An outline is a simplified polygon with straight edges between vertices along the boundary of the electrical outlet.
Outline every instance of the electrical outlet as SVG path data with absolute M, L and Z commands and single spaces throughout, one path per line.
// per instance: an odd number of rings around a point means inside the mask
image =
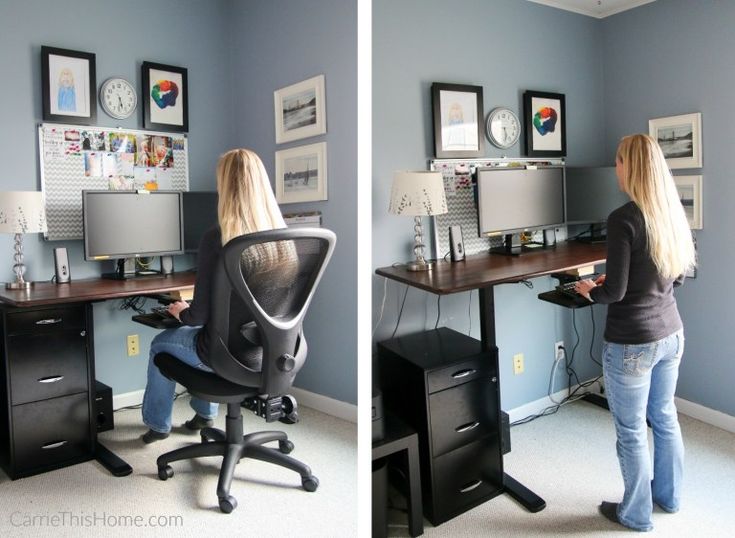
M 127 335 L 127 352 L 128 356 L 137 356 L 140 352 L 139 339 L 139 335 Z
M 563 360 L 565 356 L 564 346 L 564 342 L 562 341 L 557 341 L 554 346 L 554 360 L 556 361 Z
M 524 373 L 524 356 L 521 352 L 513 356 L 514 374 L 517 375 Z

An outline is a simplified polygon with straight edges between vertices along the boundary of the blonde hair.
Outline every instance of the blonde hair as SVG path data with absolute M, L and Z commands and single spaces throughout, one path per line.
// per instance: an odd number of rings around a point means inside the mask
M 256 232 L 282 228 L 287 228 L 273 193 L 265 167 L 256 153 L 247 149 L 234 149 L 227 152 L 220 157 L 217 167 L 218 218 L 223 246 L 234 237 Z M 277 241 L 279 242 L 255 245 L 243 253 L 243 264 L 249 270 L 257 273 L 273 269 L 275 264 L 292 265 L 295 257 L 295 248 L 291 241 Z M 290 276 L 291 271 L 287 270 L 283 277 Z
M 676 278 L 695 265 L 695 251 L 690 228 L 674 182 L 661 149 L 655 139 L 646 134 L 635 134 L 623 138 L 618 147 L 616 158 L 622 165 L 623 171 L 621 180 L 623 189 L 642 212 L 645 223 L 648 251 L 659 274 L 665 278 Z

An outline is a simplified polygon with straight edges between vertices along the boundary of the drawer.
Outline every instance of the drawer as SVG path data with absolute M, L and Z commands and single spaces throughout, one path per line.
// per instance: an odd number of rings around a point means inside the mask
M 467 358 L 468 359 L 438 370 L 431 371 L 427 373 L 427 387 L 429 394 L 456 386 L 482 377 L 488 378 L 492 372 L 492 366 L 494 362 L 489 354 L 483 354 Z
M 90 426 L 88 393 L 79 394 L 16 406 L 12 408 L 13 429 L 14 435 L 13 439 L 16 473 L 20 474 L 28 470 L 61 464 L 67 461 L 92 456 L 92 434 Z
M 87 338 L 84 330 L 77 330 L 40 335 L 32 334 L 24 334 L 9 337 L 7 355 L 10 378 L 11 399 L 12 405 L 17 405 L 75 393 L 88 392 Z
M 433 496 L 433 524 L 439 524 L 502 492 L 502 469 L 499 438 L 493 435 L 434 459 Z
M 7 315 L 7 331 L 9 335 L 28 333 L 33 333 L 35 334 L 85 328 L 85 309 L 83 305 L 70 306 L 48 309 L 28 311 L 14 312 Z
M 498 431 L 497 386 L 497 379 L 494 383 L 490 378 L 482 378 L 433 394 L 429 396 L 429 404 L 431 431 L 432 456 L 436 457 Z

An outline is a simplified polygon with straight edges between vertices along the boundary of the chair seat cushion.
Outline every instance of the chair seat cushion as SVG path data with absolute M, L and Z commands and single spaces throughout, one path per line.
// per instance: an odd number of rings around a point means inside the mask
M 258 388 L 247 387 L 233 383 L 220 377 L 214 373 L 205 371 L 188 365 L 168 353 L 159 353 L 154 358 L 154 363 L 164 376 L 186 387 L 190 394 L 204 400 L 219 403 L 236 403 L 241 401 L 245 398 L 255 396 L 259 392 Z

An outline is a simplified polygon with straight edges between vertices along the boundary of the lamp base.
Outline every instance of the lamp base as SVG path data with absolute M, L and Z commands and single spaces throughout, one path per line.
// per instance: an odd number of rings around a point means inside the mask
M 10 282 L 6 283 L 5 287 L 6 289 L 17 290 L 27 290 L 34 284 L 31 282 L 23 281 L 25 282 Z
M 415 272 L 420 271 L 427 271 L 431 269 L 435 262 L 428 262 L 424 261 L 423 263 L 413 261 L 406 263 L 405 267 L 409 271 Z

